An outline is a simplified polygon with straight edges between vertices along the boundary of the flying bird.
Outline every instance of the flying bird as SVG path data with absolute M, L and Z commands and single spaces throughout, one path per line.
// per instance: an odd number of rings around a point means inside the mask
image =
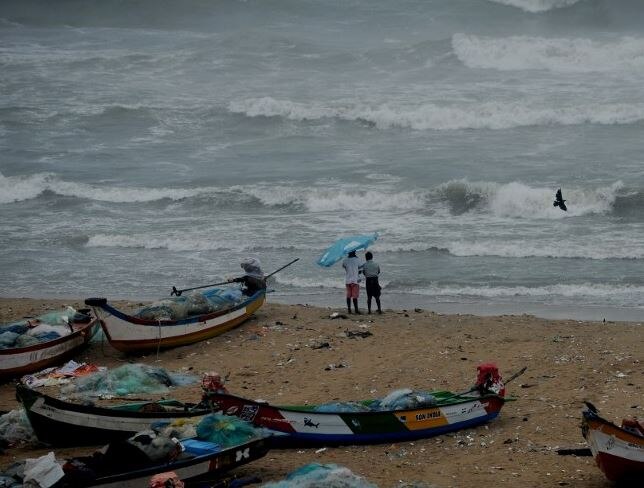
M 552 205 L 556 207 L 558 206 L 561 210 L 566 211 L 567 211 L 567 206 L 566 208 L 565 201 L 567 201 L 563 199 L 561 189 L 558 189 L 556 193 L 555 200 Z

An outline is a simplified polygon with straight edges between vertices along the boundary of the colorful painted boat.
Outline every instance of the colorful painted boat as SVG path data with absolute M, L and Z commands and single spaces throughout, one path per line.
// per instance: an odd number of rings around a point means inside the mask
M 132 488 L 139 488 L 149 486 L 150 478 L 156 474 L 169 471 L 175 472 L 180 480 L 194 482 L 215 480 L 227 471 L 262 457 L 268 452 L 268 444 L 264 438 L 259 438 L 243 444 L 223 449 L 214 448 L 208 452 L 191 453 L 189 449 L 182 453 L 178 459 L 172 462 L 165 462 L 132 471 L 114 473 L 107 475 L 102 475 L 97 479 L 83 483 L 66 483 L 64 478 L 58 482 L 56 486 L 69 487 Z
M 24 407 L 28 418 L 38 439 L 42 442 L 56 447 L 106 444 L 116 440 L 125 439 L 139 432 L 150 428 L 150 424 L 161 421 L 172 421 L 178 419 L 190 418 L 197 421 L 212 411 L 197 404 L 184 403 L 173 400 L 131 403 L 110 407 L 104 407 L 79 404 L 54 398 L 20 384 L 16 387 L 16 396 Z
M 223 393 L 209 393 L 208 399 L 214 409 L 230 415 L 235 415 L 260 427 L 266 428 L 277 433 L 271 440 L 277 445 L 287 447 L 293 445 L 320 445 L 363 444 L 407 441 L 434 436 L 483 424 L 497 417 L 505 401 L 502 396 L 492 393 L 480 394 L 476 393 L 456 394 L 446 391 L 431 392 L 437 402 L 430 407 L 402 410 L 346 412 L 316 412 L 316 406 L 276 406 Z M 366 407 L 371 401 L 361 402 Z
M 343 405 L 325 405 L 323 410 L 317 405 L 297 406 L 275 406 L 263 401 L 255 401 L 228 394 L 223 384 L 212 381 L 210 387 L 204 383 L 204 400 L 213 410 L 238 417 L 274 433 L 270 440 L 277 446 L 312 445 L 365 444 L 406 441 L 430 437 L 483 424 L 497 417 L 505 401 L 505 386 L 495 363 L 483 363 L 477 367 L 477 378 L 474 386 L 465 392 L 455 393 L 448 391 L 413 392 L 411 398 L 422 398 L 420 402 L 404 403 L 424 406 L 411 408 L 383 409 L 383 405 L 395 405 L 385 400 L 369 400 L 350 403 L 360 408 L 347 410 Z M 525 367 L 507 379 L 506 384 L 525 372 Z
M 72 357 L 88 344 L 99 328 L 99 322 L 95 316 L 88 322 L 74 322 L 70 323 L 71 330 L 70 334 L 48 341 L 25 347 L 5 349 L 0 349 L 0 382 L 31 373 L 60 364 Z
M 630 419 L 625 419 L 620 427 L 600 417 L 596 408 L 586 401 L 587 408 L 582 413 L 583 417 L 582 424 L 582 434 L 588 443 L 597 465 L 610 481 L 624 483 L 637 483 L 640 487 L 644 476 L 644 425 L 636 420 Z
M 199 315 L 179 320 L 146 320 L 124 313 L 108 303 L 106 298 L 86 298 L 85 303 L 93 308 L 95 313 L 101 320 L 101 325 L 110 344 L 115 348 L 124 352 L 130 352 L 161 349 L 186 345 L 201 341 L 223 333 L 239 325 L 250 317 L 265 302 L 265 291 L 261 290 L 231 308 L 203 315 Z

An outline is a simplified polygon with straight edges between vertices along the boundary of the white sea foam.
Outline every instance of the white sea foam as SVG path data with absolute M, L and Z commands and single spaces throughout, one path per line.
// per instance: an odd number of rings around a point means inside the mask
M 228 109 L 234 113 L 242 113 L 250 117 L 273 117 L 277 116 L 302 121 L 329 118 L 370 123 L 379 129 L 406 128 L 418 130 L 497 129 L 531 126 L 592 124 L 612 125 L 617 124 L 628 124 L 644 120 L 644 103 L 577 102 L 568 106 L 561 104 L 548 106 L 541 98 L 538 102 L 509 101 L 468 102 L 450 105 L 442 105 L 431 103 L 409 105 L 392 103 L 378 105 L 374 107 L 353 102 L 324 105 L 320 103 L 305 104 L 265 97 L 258 99 L 249 99 L 230 103 Z
M 263 204 L 269 206 L 294 205 L 301 206 L 311 212 L 323 212 L 343 210 L 412 210 L 424 208 L 425 203 L 423 192 L 408 191 L 396 192 L 381 190 L 360 190 L 345 188 L 310 187 L 306 188 L 277 185 L 253 185 L 244 187 L 240 186 L 232 188 L 247 193 L 258 199 Z
M 452 38 L 452 47 L 458 59 L 470 68 L 482 68 L 506 71 L 519 70 L 544 69 L 556 72 L 577 72 L 581 73 L 602 72 L 616 73 L 624 71 L 644 71 L 644 38 L 625 37 L 610 41 L 596 41 L 580 38 L 548 38 L 524 36 L 497 38 L 460 34 L 455 34 Z
M 208 238 L 192 238 L 185 236 L 159 237 L 148 235 L 97 234 L 90 237 L 87 243 L 87 247 L 137 248 L 148 249 L 166 249 L 172 251 L 193 251 L 216 250 L 247 250 L 237 242 L 221 242 Z
M 489 0 L 493 2 L 519 8 L 527 12 L 536 13 L 572 6 L 582 0 Z
M 4 204 L 26 200 L 34 198 L 43 192 L 47 185 L 47 181 L 50 176 L 48 174 L 42 173 L 33 176 L 23 177 L 25 176 L 6 177 L 0 172 L 0 204 Z
M 557 284 L 546 286 L 532 287 L 520 286 L 512 287 L 478 286 L 432 286 L 425 288 L 417 288 L 405 290 L 409 293 L 433 296 L 468 297 L 503 298 L 508 297 L 547 297 L 586 298 L 590 297 L 599 298 L 619 298 L 643 305 L 642 297 L 644 287 L 640 286 L 581 283 L 579 284 Z
M 220 191 L 216 188 L 195 188 L 191 189 L 169 188 L 111 187 L 100 185 L 90 185 L 82 183 L 64 181 L 49 173 L 40 173 L 29 176 L 4 177 L 0 172 L 0 203 L 7 203 L 21 201 L 35 198 L 47 190 L 60 195 L 89 199 L 98 201 L 118 203 L 141 202 L 147 202 L 165 199 L 177 200 L 209 193 Z
M 598 260 L 613 259 L 644 259 L 644 250 L 638 242 L 627 242 L 616 240 L 606 242 L 600 239 L 588 241 L 578 242 L 567 240 L 563 246 L 561 240 L 539 238 L 537 244 L 534 240 L 513 242 L 503 241 L 497 238 L 492 240 L 488 239 L 474 242 L 457 242 L 451 243 L 446 247 L 450 254 L 461 257 L 474 256 L 491 256 L 517 258 L 537 257 L 558 258 L 578 258 Z
M 276 283 L 283 285 L 299 288 L 328 288 L 332 289 L 336 288 L 341 289 L 345 288 L 344 281 L 344 277 L 341 272 L 340 274 L 336 274 L 335 278 L 322 276 L 317 276 L 313 278 L 309 277 L 302 277 L 279 274 L 275 275 L 274 276 Z

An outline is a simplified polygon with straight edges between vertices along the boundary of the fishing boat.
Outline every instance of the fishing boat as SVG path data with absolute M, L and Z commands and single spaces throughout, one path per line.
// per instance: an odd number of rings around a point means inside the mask
M 46 341 L 23 347 L 16 347 L 5 349 L 0 349 L 0 382 L 31 373 L 60 364 L 74 356 L 77 352 L 87 345 L 99 328 L 99 322 L 97 318 L 83 314 L 83 321 L 74 321 L 74 316 L 66 326 L 70 329 L 68 334 Z
M 57 447 L 105 444 L 116 440 L 125 439 L 140 431 L 149 429 L 151 424 L 158 422 L 171 422 L 177 419 L 190 419 L 196 422 L 212 411 L 197 404 L 185 403 L 174 400 L 165 400 L 145 402 L 136 402 L 107 407 L 80 404 L 55 398 L 34 390 L 19 383 L 16 388 L 16 396 L 23 406 L 30 423 L 37 437 L 41 442 Z
M 497 417 L 506 400 L 504 387 L 500 386 L 498 371 L 494 368 L 497 380 L 494 387 L 486 380 L 477 382 L 477 386 L 463 393 L 454 393 L 447 391 L 435 391 L 429 392 L 433 398 L 432 404 L 403 409 L 371 410 L 377 400 L 351 402 L 362 407 L 357 411 L 348 411 L 342 408 L 321 411 L 319 405 L 296 406 L 276 406 L 263 401 L 256 401 L 221 392 L 206 393 L 212 408 L 248 421 L 259 427 L 264 427 L 276 433 L 271 439 L 277 446 L 284 447 L 295 445 L 331 445 L 384 443 L 406 441 L 434 436 L 483 424 Z
M 146 319 L 125 313 L 112 305 L 104 298 L 86 298 L 85 303 L 93 308 L 96 315 L 101 319 L 100 323 L 109 342 L 116 349 L 125 352 L 136 352 L 175 347 L 195 343 L 222 334 L 246 321 L 265 302 L 265 290 L 260 290 L 251 295 L 246 297 L 240 302 L 228 308 L 201 315 L 196 315 L 176 320 L 156 320 Z
M 150 465 L 140 469 L 120 472 L 101 473 L 98 478 L 90 481 L 69 483 L 63 478 L 55 486 L 67 487 L 136 488 L 148 486 L 150 478 L 156 474 L 169 471 L 176 473 L 177 477 L 184 481 L 194 482 L 215 480 L 224 473 L 234 468 L 263 457 L 268 451 L 268 444 L 264 438 L 258 438 L 242 444 L 222 449 L 215 444 L 197 442 L 198 448 L 193 450 L 192 444 L 182 440 L 185 450 L 176 460 L 169 462 L 165 461 Z
M 588 444 L 597 465 L 609 481 L 624 483 L 641 483 L 644 478 L 644 423 L 635 419 L 623 419 L 621 427 L 605 419 L 600 416 L 595 406 L 586 401 L 587 408 L 582 412 L 583 417 L 582 424 L 582 433 Z

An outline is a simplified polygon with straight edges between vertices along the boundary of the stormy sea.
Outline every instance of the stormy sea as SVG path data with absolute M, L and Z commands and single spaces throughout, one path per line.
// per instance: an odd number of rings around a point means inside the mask
M 384 308 L 423 307 L 479 313 L 509 311 L 593 318 L 640 318 L 644 309 L 644 3 L 639 0 L 169 0 L 7 0 L 0 3 L 0 293 L 7 297 L 90 297 L 153 299 L 167 296 L 172 288 L 197 286 L 239 275 L 241 259 L 256 255 L 268 273 L 299 256 L 300 261 L 274 276 L 269 301 L 344 306 L 342 267 L 321 268 L 314 262 L 337 237 L 378 231 L 380 237 L 371 249 L 380 266 Z M 568 211 L 552 206 L 556 189 L 561 188 Z

